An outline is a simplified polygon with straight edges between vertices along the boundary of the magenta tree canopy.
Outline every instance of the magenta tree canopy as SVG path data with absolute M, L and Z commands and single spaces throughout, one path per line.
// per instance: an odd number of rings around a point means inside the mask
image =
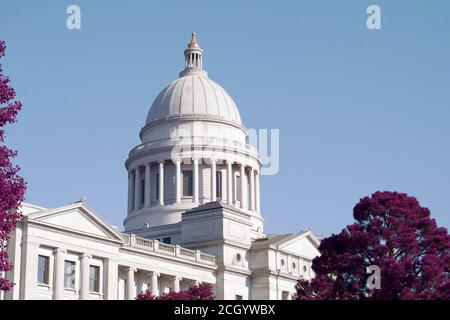
M 143 292 L 139 294 L 136 298 L 136 300 L 214 300 L 214 295 L 212 287 L 210 284 L 203 283 L 198 285 L 193 286 L 188 289 L 184 291 L 177 292 L 171 291 L 162 295 L 158 296 L 153 295 L 149 290 Z
M 17 152 L 8 148 L 4 145 L 5 129 L 5 125 L 15 122 L 17 113 L 21 110 L 22 104 L 18 101 L 14 101 L 16 94 L 13 88 L 11 87 L 9 78 L 4 75 L 1 64 L 0 65 L 0 291 L 7 291 L 12 287 L 13 283 L 1 277 L 2 272 L 7 272 L 11 270 L 13 266 L 8 260 L 7 249 L 7 240 L 21 218 L 21 214 L 18 210 L 20 203 L 24 200 L 24 196 L 26 185 L 25 181 L 17 174 L 19 170 L 18 166 L 13 165 L 12 159 L 16 156 Z M 6 47 L 4 42 L 0 40 L 0 58 L 4 56 Z
M 438 227 L 435 220 L 431 218 L 429 209 L 422 207 L 416 199 L 403 193 L 391 192 L 376 192 L 370 197 L 365 197 L 354 207 L 353 215 L 356 222 L 342 230 L 339 234 L 323 239 L 319 248 L 321 256 L 314 258 L 312 267 L 316 276 L 311 282 L 300 279 L 296 286 L 298 299 L 450 299 L 450 238 L 445 228 Z M 367 281 L 371 274 L 367 273 L 367 268 L 374 265 L 380 267 L 380 289 L 367 287 Z

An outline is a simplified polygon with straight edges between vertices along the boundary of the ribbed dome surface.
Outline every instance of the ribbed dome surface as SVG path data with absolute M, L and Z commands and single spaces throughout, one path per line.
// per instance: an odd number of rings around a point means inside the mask
M 239 112 L 234 102 L 228 93 L 219 85 L 200 72 L 199 74 L 189 74 L 176 79 L 161 92 L 154 101 L 148 114 L 146 124 L 159 120 L 164 119 L 187 116 L 199 116 L 203 115 L 209 118 L 214 118 L 235 123 L 235 124 L 242 125 Z

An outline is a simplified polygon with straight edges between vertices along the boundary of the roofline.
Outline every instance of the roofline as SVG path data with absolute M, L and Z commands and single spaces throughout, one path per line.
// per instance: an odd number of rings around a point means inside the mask
M 270 239 L 269 237 L 257 239 L 253 241 L 262 242 L 266 242 L 272 246 L 276 246 L 277 249 L 280 245 L 286 244 L 295 239 L 299 238 L 308 237 L 317 249 L 320 244 L 320 239 L 310 230 L 306 230 L 308 231 L 303 231 L 291 234 L 285 238 L 284 238 L 273 243 L 270 243 Z
M 25 206 L 30 207 L 36 209 L 43 210 L 47 210 L 50 208 L 43 207 L 39 205 L 34 204 L 27 202 L 23 201 L 23 203 L 22 201 L 19 207 L 21 207 Z
M 171 122 L 188 121 L 196 121 L 215 122 L 232 126 L 243 131 L 248 136 L 248 129 L 244 125 L 228 120 L 222 118 L 218 116 L 209 115 L 205 114 L 193 114 L 191 115 L 184 115 L 180 116 L 176 115 L 165 117 L 167 118 L 160 119 L 146 123 L 141 129 L 139 133 L 140 140 L 142 138 L 143 132 L 151 128 L 159 126 L 163 124 Z
M 91 208 L 83 201 L 79 201 L 72 203 L 59 207 L 40 211 L 31 213 L 27 216 L 28 220 L 32 220 L 36 218 L 50 214 L 59 212 L 70 209 L 80 208 L 84 209 L 88 213 L 108 230 L 121 240 L 123 241 L 123 237 L 121 232 L 117 230 L 100 215 Z

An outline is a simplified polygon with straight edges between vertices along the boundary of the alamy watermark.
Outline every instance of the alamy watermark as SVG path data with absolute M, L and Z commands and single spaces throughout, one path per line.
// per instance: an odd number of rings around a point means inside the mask
M 67 7 L 66 12 L 69 15 L 66 20 L 66 25 L 67 29 L 72 30 L 80 30 L 81 28 L 81 10 L 79 6 L 77 5 L 72 4 Z
M 370 30 L 380 30 L 381 28 L 381 10 L 379 6 L 377 5 L 371 5 L 367 7 L 366 13 L 369 14 L 369 15 L 366 21 L 367 28 Z
M 220 130 L 213 126 L 208 126 L 208 122 L 197 121 L 190 127 L 175 128 L 171 133 L 171 137 L 174 145 L 171 151 L 171 159 L 175 161 L 182 158 L 184 163 L 189 163 L 195 158 L 201 162 L 208 163 L 211 159 L 215 160 L 217 164 L 224 164 L 228 161 L 235 162 L 250 161 L 260 161 L 260 175 L 274 175 L 278 173 L 280 164 L 280 136 L 279 129 L 247 129 L 246 135 L 238 129 Z
M 66 7 L 66 13 L 69 15 L 66 20 L 66 25 L 67 29 L 72 30 L 81 30 L 81 9 L 79 5 L 73 4 Z M 368 16 L 366 21 L 366 25 L 369 30 L 381 30 L 381 10 L 380 5 L 372 4 L 367 7 L 366 12 L 369 16 Z
M 366 285 L 369 290 L 381 289 L 381 271 L 379 266 L 375 265 L 370 265 L 367 269 L 367 273 L 370 274 L 366 282 Z

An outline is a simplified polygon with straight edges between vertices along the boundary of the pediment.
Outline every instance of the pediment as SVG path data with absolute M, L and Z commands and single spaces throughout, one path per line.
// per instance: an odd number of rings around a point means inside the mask
M 320 243 L 319 239 L 318 239 L 312 232 L 308 231 L 303 233 L 295 235 L 278 243 L 278 249 L 297 255 L 303 256 L 311 259 L 321 254 L 319 253 L 318 247 Z
M 67 206 L 41 211 L 28 215 L 28 219 L 63 228 L 69 230 L 75 231 L 89 235 L 115 240 L 123 240 L 121 234 L 108 223 L 104 220 L 83 202 L 78 202 Z

